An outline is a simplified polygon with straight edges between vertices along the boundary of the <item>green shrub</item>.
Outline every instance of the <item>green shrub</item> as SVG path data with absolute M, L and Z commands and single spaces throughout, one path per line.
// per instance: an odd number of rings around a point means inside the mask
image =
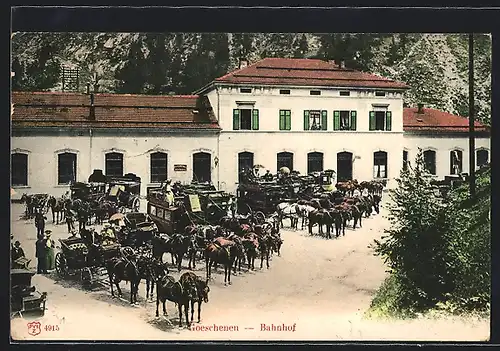
M 468 185 L 464 184 L 444 198 L 431 183 L 432 177 L 425 170 L 421 149 L 416 158 L 414 166 L 402 171 L 397 181 L 398 187 L 390 191 L 389 219 L 390 225 L 381 240 L 375 240 L 375 254 L 382 257 L 389 268 L 390 275 L 379 290 L 372 303 L 372 309 L 382 309 L 387 313 L 394 315 L 411 313 L 437 307 L 452 309 L 455 311 L 469 309 L 484 309 L 489 307 L 490 285 L 490 265 L 491 261 L 489 216 L 490 206 L 489 197 L 490 191 L 489 172 L 484 172 L 477 180 L 478 198 L 472 203 L 468 198 Z

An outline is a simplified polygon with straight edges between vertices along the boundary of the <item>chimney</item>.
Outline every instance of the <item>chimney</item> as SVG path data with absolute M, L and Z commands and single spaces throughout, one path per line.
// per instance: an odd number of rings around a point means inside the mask
M 419 114 L 423 114 L 424 112 L 424 104 L 422 103 L 418 103 L 418 109 L 417 113 Z
M 90 108 L 89 119 L 91 120 L 95 120 L 95 112 L 94 97 L 94 93 L 91 93 L 90 96 Z
M 86 94 L 89 95 L 90 93 L 90 85 L 88 82 L 86 85 Z
M 246 59 L 242 58 L 241 57 L 239 64 L 239 69 L 240 69 L 244 68 L 248 66 L 248 61 Z
M 343 59 L 340 63 L 340 68 L 343 69 L 345 68 L 345 62 Z

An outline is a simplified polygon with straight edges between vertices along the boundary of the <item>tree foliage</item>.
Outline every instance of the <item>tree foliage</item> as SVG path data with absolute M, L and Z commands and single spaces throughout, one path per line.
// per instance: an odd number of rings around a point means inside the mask
M 375 253 L 384 259 L 389 268 L 390 277 L 380 290 L 373 302 L 374 307 L 386 306 L 393 313 L 421 311 L 438 306 L 448 306 L 453 305 L 455 309 L 480 308 L 487 308 L 489 301 L 490 278 L 489 270 L 490 236 L 488 215 L 489 207 L 487 203 L 464 204 L 468 189 L 465 185 L 444 198 L 431 182 L 432 178 L 425 170 L 421 149 L 413 166 L 401 171 L 397 188 L 390 191 L 389 219 L 390 225 L 381 240 L 375 240 Z M 488 196 L 489 182 L 487 174 L 481 182 L 482 197 Z

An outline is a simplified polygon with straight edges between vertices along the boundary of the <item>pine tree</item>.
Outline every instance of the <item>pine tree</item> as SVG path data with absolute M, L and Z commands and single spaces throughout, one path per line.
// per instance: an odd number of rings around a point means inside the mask
M 146 83 L 147 81 L 146 89 L 147 93 L 158 94 L 162 92 L 170 87 L 169 74 L 169 69 L 171 58 L 166 45 L 171 38 L 171 36 L 167 34 L 152 34 L 147 36 L 146 41 L 149 47 L 150 52 L 146 61 L 147 63 L 147 74 Z
M 116 71 L 115 76 L 117 83 L 116 91 L 120 93 L 139 94 L 144 92 L 144 86 L 146 82 L 145 62 L 141 48 L 141 42 L 132 42 L 125 64 L 122 68 Z
M 300 35 L 300 39 L 296 38 L 294 41 L 293 46 L 295 48 L 294 55 L 295 58 L 305 58 L 309 51 L 309 44 L 307 38 L 305 34 Z

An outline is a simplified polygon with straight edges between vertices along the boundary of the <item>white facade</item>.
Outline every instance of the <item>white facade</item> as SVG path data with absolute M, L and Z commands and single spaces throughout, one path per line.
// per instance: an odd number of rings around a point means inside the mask
M 75 153 L 77 157 L 77 164 L 76 181 L 86 182 L 94 169 L 105 170 L 105 154 L 111 152 L 118 152 L 123 154 L 123 174 L 134 173 L 141 178 L 141 194 L 145 196 L 147 187 L 160 185 L 151 182 L 150 161 L 150 155 L 155 152 L 163 152 L 167 154 L 167 176 L 173 180 L 189 183 L 193 176 L 193 153 L 204 152 L 211 154 L 212 167 L 212 181 L 217 184 L 217 172 L 215 172 L 215 160 L 218 150 L 218 140 L 215 133 L 199 133 L 195 135 L 169 134 L 161 134 L 155 133 L 143 136 L 139 135 L 131 136 L 106 133 L 107 135 L 96 132 L 90 137 L 88 131 L 86 136 L 51 136 L 47 135 L 17 136 L 12 138 L 12 153 L 20 152 L 28 154 L 28 186 L 13 186 L 17 193 L 14 198 L 21 196 L 23 192 L 30 193 L 47 193 L 59 196 L 69 189 L 69 185 L 58 185 L 58 154 L 65 152 Z M 174 171 L 174 165 L 187 165 L 187 171 Z
M 389 188 L 395 185 L 394 178 L 398 177 L 403 164 L 403 154 L 405 150 L 410 163 L 415 158 L 418 148 L 434 150 L 436 154 L 436 177 L 441 179 L 450 174 L 450 150 L 462 150 L 462 172 L 469 172 L 468 161 L 468 134 L 444 134 L 434 135 L 403 132 L 403 90 L 393 89 L 377 90 L 373 89 L 317 87 L 310 88 L 286 86 L 280 87 L 215 83 L 205 94 L 209 100 L 215 116 L 222 130 L 184 131 L 168 131 L 162 128 L 128 132 L 110 128 L 73 130 L 46 132 L 36 128 L 15 131 L 12 140 L 12 153 L 28 154 L 28 173 L 27 186 L 13 186 L 19 198 L 23 192 L 60 195 L 69 189 L 69 185 L 58 185 L 58 154 L 68 152 L 77 154 L 76 180 L 85 182 L 94 169 L 105 169 L 105 154 L 111 152 L 123 153 L 123 174 L 134 173 L 142 179 L 141 195 L 145 195 L 147 187 L 160 185 L 151 181 L 151 153 L 162 152 L 167 154 L 167 176 L 173 180 L 188 183 L 193 180 L 193 154 L 201 152 L 210 154 L 211 181 L 219 189 L 235 193 L 238 184 L 239 152 L 253 153 L 253 165 L 262 165 L 273 173 L 277 172 L 277 154 L 283 152 L 293 153 L 293 169 L 305 175 L 308 170 L 308 153 L 323 153 L 323 169 L 333 169 L 339 172 L 338 153 L 349 152 L 352 157 L 351 168 L 352 178 L 360 181 L 376 179 L 374 153 L 382 151 L 386 158 L 384 166 L 385 174 L 377 177 L 388 180 Z M 233 129 L 233 113 L 235 109 L 258 110 L 258 129 L 251 130 Z M 306 110 L 326 111 L 327 130 L 304 130 L 304 114 Z M 356 130 L 334 130 L 334 111 L 356 111 Z M 370 111 L 391 111 L 391 130 L 370 130 Z M 290 111 L 290 130 L 280 130 L 280 110 Z M 476 149 L 487 150 L 490 159 L 490 137 L 476 137 Z M 174 165 L 185 165 L 187 170 L 174 170 Z M 321 91 L 321 96 L 311 95 L 310 90 Z M 349 96 L 341 96 L 340 91 L 349 91 Z M 252 89 L 248 92 L 241 92 L 240 88 Z M 289 90 L 289 94 L 283 94 L 282 90 Z M 386 96 L 378 96 L 383 91 Z
M 451 175 L 450 164 L 450 152 L 454 150 L 458 150 L 462 152 L 462 172 L 466 173 L 470 173 L 469 164 L 469 139 L 467 133 L 462 136 L 443 136 L 437 135 L 433 136 L 425 135 L 414 135 L 407 133 L 404 137 L 404 148 L 408 153 L 408 159 L 411 163 L 415 158 L 420 147 L 423 151 L 428 150 L 432 150 L 436 152 L 436 178 L 442 179 L 446 176 Z M 488 153 L 488 163 L 491 159 L 490 150 L 491 141 L 489 137 L 475 137 L 476 161 L 476 167 L 478 161 L 477 152 L 480 150 L 486 150 Z
M 238 153 L 247 151 L 254 153 L 254 164 L 262 165 L 273 173 L 277 172 L 277 153 L 285 151 L 293 153 L 293 168 L 303 174 L 307 174 L 307 154 L 311 152 L 323 152 L 323 169 L 337 169 L 337 153 L 345 151 L 352 153 L 353 157 L 352 168 L 353 178 L 364 180 L 373 179 L 373 153 L 379 151 L 387 151 L 387 178 L 391 179 L 399 174 L 404 141 L 402 119 L 403 109 L 402 92 L 387 92 L 385 97 L 375 97 L 375 91 L 351 90 L 348 97 L 340 96 L 340 89 L 296 88 L 289 88 L 290 95 L 282 95 L 279 91 L 285 88 L 253 87 L 251 93 L 240 93 L 239 87 L 220 87 L 207 93 L 222 130 L 220 136 L 221 189 L 234 192 L 238 183 Z M 251 108 L 259 110 L 259 130 L 233 130 L 233 110 L 240 108 Z M 392 122 L 391 131 L 369 131 L 369 111 L 380 110 L 392 111 Z M 327 130 L 304 130 L 304 110 L 327 110 Z M 333 130 L 333 112 L 341 110 L 356 111 L 356 130 L 343 131 Z M 279 130 L 279 110 L 291 110 L 291 130 Z M 321 96 L 310 96 L 310 90 L 321 90 Z

